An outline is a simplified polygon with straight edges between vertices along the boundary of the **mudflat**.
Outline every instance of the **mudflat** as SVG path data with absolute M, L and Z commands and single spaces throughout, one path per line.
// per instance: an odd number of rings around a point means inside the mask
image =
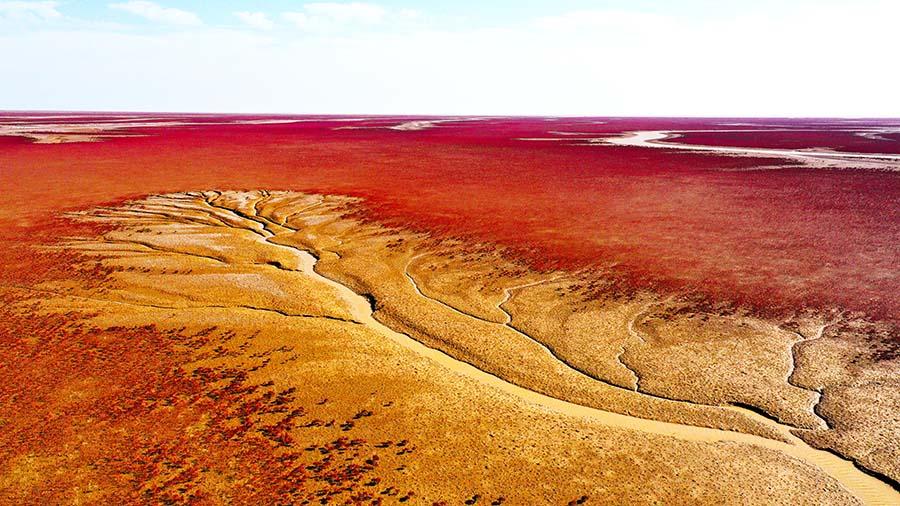
M 239 501 L 393 501 L 420 503 L 648 502 L 888 504 L 896 500 L 896 450 L 881 438 L 891 418 L 859 416 L 896 406 L 895 387 L 861 399 L 850 380 L 891 383 L 890 367 L 856 367 L 857 375 L 836 374 L 816 388 L 840 362 L 816 360 L 810 350 L 831 345 L 830 332 L 871 323 L 814 314 L 784 322 L 743 314 L 721 314 L 652 291 L 596 297 L 604 282 L 600 273 L 538 272 L 490 247 L 473 248 L 353 218 L 358 198 L 261 190 L 236 192 L 204 191 L 162 195 L 68 214 L 82 232 L 42 244 L 42 251 L 70 273 L 4 287 L 6 321 L 19 317 L 23 331 L 4 354 L 30 358 L 12 372 L 37 387 L 15 396 L 18 403 L 33 407 L 25 413 L 4 412 L 7 465 L 0 480 L 0 496 L 17 501 L 110 501 L 154 497 Z M 121 459 L 122 450 L 136 452 L 134 459 Z

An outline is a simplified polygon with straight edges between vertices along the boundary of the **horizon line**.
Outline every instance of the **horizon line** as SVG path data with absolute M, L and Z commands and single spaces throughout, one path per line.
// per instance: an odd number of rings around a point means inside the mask
M 63 113 L 72 114 L 140 114 L 175 115 L 203 115 L 216 116 L 225 115 L 248 116 L 315 116 L 338 117 L 398 117 L 421 118 L 471 118 L 475 117 L 496 118 L 551 118 L 658 119 L 810 119 L 833 120 L 891 120 L 900 121 L 900 116 L 849 116 L 833 115 L 829 116 L 807 115 L 707 115 L 702 114 L 674 115 L 649 115 L 643 114 L 631 115 L 615 114 L 603 115 L 585 114 L 581 115 L 553 114 L 507 114 L 413 113 L 357 113 L 335 112 L 324 113 L 308 112 L 255 112 L 170 110 L 166 111 L 145 110 L 107 109 L 0 109 L 0 114 L 11 113 L 16 114 L 25 113 L 48 114 Z

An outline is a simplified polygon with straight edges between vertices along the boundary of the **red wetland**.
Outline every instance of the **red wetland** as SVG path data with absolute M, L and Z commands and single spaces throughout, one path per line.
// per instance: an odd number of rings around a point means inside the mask
M 109 130 L 99 142 L 35 143 L 22 136 L 0 136 L 0 224 L 6 244 L 21 243 L 28 233 L 66 210 L 86 208 L 119 197 L 199 189 L 279 189 L 363 196 L 368 219 L 442 236 L 504 246 L 510 253 L 540 269 L 608 269 L 629 286 L 687 293 L 764 312 L 838 308 L 897 323 L 900 310 L 900 172 L 885 170 L 815 168 L 794 160 L 588 143 L 583 140 L 642 130 L 689 131 L 671 141 L 691 144 L 799 149 L 816 148 L 867 153 L 900 153 L 897 121 L 694 119 L 550 118 L 441 118 L 367 117 L 31 113 L 0 113 L 0 124 L 33 127 L 33 133 L 58 132 L 60 126 L 125 123 L 128 127 Z

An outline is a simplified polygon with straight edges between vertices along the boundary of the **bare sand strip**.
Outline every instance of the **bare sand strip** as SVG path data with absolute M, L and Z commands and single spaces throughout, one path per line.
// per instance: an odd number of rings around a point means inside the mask
M 884 169 L 895 170 L 900 170 L 900 155 L 892 154 L 839 152 L 813 149 L 788 149 L 736 147 L 684 144 L 665 141 L 682 132 L 678 131 L 634 131 L 623 136 L 583 139 L 592 144 L 606 144 L 635 147 L 676 149 L 690 151 L 704 151 L 720 153 L 795 159 L 804 162 L 867 161 L 884 163 Z
M 187 120 L 171 121 L 159 121 L 166 118 L 136 117 L 129 119 L 104 120 L 81 123 L 22 123 L 15 118 L 5 119 L 0 115 L 0 136 L 26 137 L 37 144 L 52 144 L 86 142 L 100 142 L 108 139 L 122 137 L 142 137 L 146 135 L 125 133 L 130 129 L 149 129 L 192 126 L 255 125 L 273 125 L 315 122 L 351 122 L 364 121 L 369 118 L 340 118 L 304 119 L 294 118 L 272 119 L 250 119 L 210 122 L 200 122 Z M 61 118 L 70 118 L 66 116 L 36 117 L 42 119 Z M 71 116 L 71 118 L 80 118 L 82 116 Z

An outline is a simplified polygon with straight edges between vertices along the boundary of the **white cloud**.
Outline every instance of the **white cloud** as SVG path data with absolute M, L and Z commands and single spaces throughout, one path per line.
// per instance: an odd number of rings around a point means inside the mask
M 298 27 L 302 29 L 312 29 L 312 21 L 308 15 L 304 13 L 300 12 L 287 12 L 282 15 L 284 19 L 290 22 Z
M 413 20 L 422 18 L 422 12 L 415 9 L 405 8 L 399 10 L 397 14 L 399 18 L 406 20 Z
M 52 1 L 0 1 L 0 19 L 18 21 L 43 21 L 61 18 L 62 14 L 57 10 L 58 2 Z
M 268 15 L 262 12 L 236 12 L 235 16 L 239 18 L 245 24 L 253 28 L 263 30 L 270 30 L 274 28 L 274 23 L 268 16 Z
M 648 12 L 607 9 L 600 9 L 596 10 L 578 10 L 551 16 L 540 17 L 535 21 L 535 25 L 542 29 L 567 31 L 572 30 L 597 30 L 636 31 L 640 32 L 653 31 L 666 28 L 672 24 L 672 20 L 668 17 Z
M 156 22 L 179 25 L 198 25 L 202 24 L 200 18 L 194 13 L 175 8 L 164 7 L 151 1 L 133 0 L 129 2 L 109 4 L 110 8 L 121 10 L 147 19 Z
M 385 14 L 385 10 L 378 5 L 356 2 L 351 3 L 310 3 L 304 5 L 304 9 L 314 16 L 326 18 L 340 22 L 351 22 L 374 23 L 380 22 Z
M 303 5 L 303 12 L 287 12 L 283 14 L 283 18 L 304 30 L 315 31 L 328 31 L 349 25 L 375 25 L 380 23 L 385 19 L 387 12 L 384 8 L 378 5 L 358 2 L 340 3 L 322 2 L 324 3 L 310 3 Z

